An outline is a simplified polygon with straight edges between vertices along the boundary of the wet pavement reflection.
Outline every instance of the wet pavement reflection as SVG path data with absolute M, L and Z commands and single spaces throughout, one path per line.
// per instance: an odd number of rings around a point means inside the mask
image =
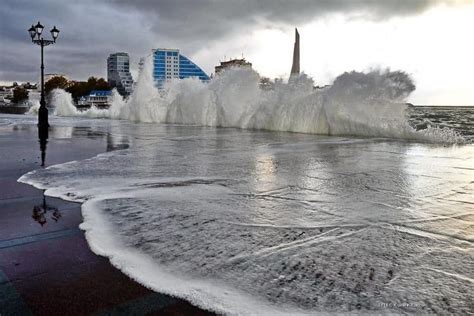
M 41 159 L 41 166 L 44 167 L 45 165 L 46 152 L 49 135 L 49 127 L 42 126 L 38 126 L 38 136 L 40 145 Z
M 46 224 L 47 222 L 48 212 L 51 214 L 50 219 L 56 222 L 58 222 L 62 216 L 61 212 L 55 207 L 46 203 L 46 197 L 44 194 L 44 190 L 43 193 L 43 200 L 42 204 L 33 206 L 32 216 L 31 216 L 36 222 L 42 226 Z
M 95 255 L 89 248 L 83 233 L 77 226 L 83 221 L 79 204 L 44 196 L 42 192 L 31 186 L 16 182 L 18 178 L 29 171 L 70 161 L 91 158 L 103 152 L 128 148 L 131 137 L 123 135 L 113 124 L 104 124 L 99 120 L 92 122 L 66 122 L 55 117 L 50 117 L 51 129 L 39 130 L 36 125 L 37 117 L 25 115 L 2 115 L 0 119 L 0 179 L 0 261 L 0 315 L 66 315 L 71 313 L 85 315 L 105 313 L 141 314 L 145 313 L 201 315 L 205 313 L 183 301 L 151 291 L 133 281 L 110 265 L 109 260 Z

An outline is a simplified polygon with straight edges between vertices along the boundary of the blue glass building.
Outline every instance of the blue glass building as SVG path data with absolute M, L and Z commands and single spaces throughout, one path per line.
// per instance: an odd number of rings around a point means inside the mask
M 176 79 L 182 79 L 192 77 L 196 77 L 203 81 L 208 81 L 209 77 L 201 68 L 185 56 L 180 54 L 178 49 L 155 49 L 153 52 L 153 78 L 160 89 L 167 80 Z

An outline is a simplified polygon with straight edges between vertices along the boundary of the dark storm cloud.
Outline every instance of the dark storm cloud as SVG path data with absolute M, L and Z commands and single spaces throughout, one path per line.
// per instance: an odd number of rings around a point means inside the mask
M 32 45 L 26 31 L 30 25 L 39 19 L 46 27 L 46 33 L 55 23 L 61 31 L 57 45 L 46 48 L 46 72 L 64 73 L 75 79 L 84 79 L 91 75 L 105 76 L 105 62 L 109 53 L 117 51 L 125 51 L 130 54 L 133 62 L 156 47 L 178 47 L 190 55 L 202 48 L 223 39 L 230 40 L 237 34 L 247 33 L 258 28 L 267 28 L 297 25 L 302 25 L 319 17 L 332 13 L 340 13 L 368 19 L 384 19 L 396 16 L 417 14 L 440 2 L 424 0 L 293 0 L 232 0 L 227 1 L 207 0 L 197 0 L 127 1 L 123 0 L 95 1 L 90 0 L 80 1 L 48 0 L 40 1 L 7 0 L 2 2 L 2 9 L 0 13 L 0 80 L 36 80 L 38 76 L 39 48 Z
M 260 24 L 266 25 L 277 24 L 300 25 L 330 13 L 336 13 L 363 14 L 366 18 L 379 19 L 402 15 L 416 14 L 439 2 L 431 0 L 291 0 L 231 0 L 227 1 L 209 0 L 165 0 L 161 1 L 143 0 L 134 1 L 122 0 L 111 0 L 112 3 L 125 8 L 142 12 L 155 17 L 152 21 L 154 31 L 166 33 L 187 40 L 203 39 L 210 40 Z
M 74 79 L 84 79 L 91 75 L 100 76 L 105 76 L 105 65 L 108 54 L 123 50 L 133 53 L 141 54 L 150 47 L 149 34 L 141 32 L 141 14 L 128 12 L 122 8 L 116 9 L 110 5 L 98 3 L 89 0 L 72 2 L 56 0 L 40 1 L 7 1 L 2 6 L 0 13 L 0 80 L 36 81 L 38 77 L 39 59 L 39 47 L 31 43 L 27 30 L 31 25 L 39 20 L 45 27 L 44 32 L 46 38 L 50 38 L 49 30 L 55 25 L 60 29 L 60 33 L 57 44 L 45 48 L 45 64 L 47 73 L 63 73 Z

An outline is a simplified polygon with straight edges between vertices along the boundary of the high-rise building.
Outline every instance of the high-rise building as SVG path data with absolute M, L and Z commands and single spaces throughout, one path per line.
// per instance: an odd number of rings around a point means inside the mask
M 153 77 L 158 87 L 161 88 L 165 82 L 174 79 L 182 79 L 192 77 L 196 77 L 203 81 L 208 81 L 209 77 L 201 68 L 185 56 L 180 54 L 178 49 L 161 49 L 153 49 Z
M 110 54 L 107 60 L 107 74 L 108 82 L 112 87 L 116 87 L 118 92 L 123 96 L 131 95 L 133 84 L 133 79 L 130 72 L 130 68 L 129 55 L 123 52 L 117 52 L 119 53 Z

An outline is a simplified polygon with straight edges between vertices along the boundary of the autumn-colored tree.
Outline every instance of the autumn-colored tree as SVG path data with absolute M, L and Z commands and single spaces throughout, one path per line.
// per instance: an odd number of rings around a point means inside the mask
M 63 76 L 54 76 L 45 83 L 45 93 L 47 94 L 54 89 L 58 88 L 62 89 L 66 89 L 68 87 L 69 83 L 67 79 Z
M 30 93 L 26 89 L 20 86 L 17 86 L 13 91 L 13 97 L 12 102 L 16 103 L 20 103 L 20 102 L 25 100 L 28 99 L 28 94 Z

